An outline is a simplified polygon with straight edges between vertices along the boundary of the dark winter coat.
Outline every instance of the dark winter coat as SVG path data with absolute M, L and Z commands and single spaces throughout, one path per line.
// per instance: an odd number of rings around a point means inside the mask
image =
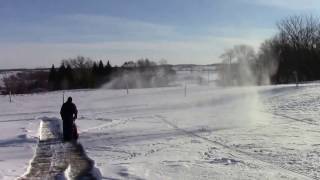
M 73 135 L 74 133 L 77 134 L 76 131 L 76 128 L 74 122 L 77 117 L 77 113 L 78 113 L 77 109 L 74 103 L 70 102 L 67 101 L 67 102 L 63 104 L 60 112 L 63 122 L 63 134 L 64 140 L 66 140 L 77 139 L 77 135 L 74 137 L 76 135 Z
M 71 120 L 73 123 L 73 120 L 77 118 L 77 114 L 78 112 L 76 107 L 74 103 L 70 102 L 65 102 L 62 106 L 60 113 L 61 116 L 64 122 L 66 119 L 67 121 Z

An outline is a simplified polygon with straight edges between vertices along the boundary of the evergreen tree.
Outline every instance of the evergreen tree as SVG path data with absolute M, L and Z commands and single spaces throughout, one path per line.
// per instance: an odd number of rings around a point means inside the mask
M 65 79 L 68 85 L 68 88 L 76 88 L 75 85 L 74 79 L 75 81 L 73 74 L 73 70 L 70 65 L 67 65 L 67 68 L 65 70 Z
M 109 61 L 109 59 L 105 67 L 106 74 L 109 75 L 111 73 L 112 69 L 112 67 Z
M 91 76 L 92 80 L 91 81 L 92 85 L 90 86 L 95 87 L 97 86 L 98 71 L 98 67 L 96 62 L 94 62 L 92 68 L 91 72 Z
M 102 61 L 102 60 L 99 61 L 98 70 L 98 74 L 101 76 L 105 75 L 104 74 L 104 65 Z
M 50 90 L 54 90 L 58 88 L 54 86 L 57 84 L 55 84 L 57 79 L 57 73 L 55 68 L 53 64 L 50 70 L 48 79 L 49 87 Z
M 105 68 L 105 76 L 103 81 L 105 81 L 102 83 L 106 83 L 106 82 L 110 81 L 111 77 L 112 69 L 112 67 L 109 60 L 108 60 L 106 65 Z
M 60 67 L 59 67 L 57 79 L 56 84 L 57 82 L 57 89 L 64 89 L 68 88 L 65 86 L 67 86 L 66 81 L 66 69 L 63 63 L 62 63 Z
M 98 74 L 98 67 L 96 62 L 94 62 L 92 68 L 92 74 L 95 76 L 99 75 Z

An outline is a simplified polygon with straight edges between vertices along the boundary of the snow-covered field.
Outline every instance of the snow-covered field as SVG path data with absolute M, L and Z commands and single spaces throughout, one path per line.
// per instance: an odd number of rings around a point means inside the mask
M 293 85 L 256 87 L 230 88 L 217 87 L 213 84 L 207 85 L 189 84 L 187 88 L 187 96 L 184 95 L 184 87 L 177 87 L 129 90 L 129 94 L 124 90 L 87 90 L 67 91 L 65 96 L 72 96 L 78 108 L 79 112 L 77 123 L 80 134 L 79 140 L 90 159 L 95 160 L 95 167 L 99 169 L 102 179 L 280 179 L 320 179 L 320 129 L 319 125 L 320 111 L 320 84 L 305 84 L 297 88 Z M 59 112 L 62 101 L 62 92 L 51 92 L 38 94 L 17 96 L 13 97 L 13 103 L 9 103 L 7 96 L 0 96 L 0 179 L 13 179 L 22 175 L 27 171 L 30 161 L 35 153 L 36 146 L 38 142 L 40 121 L 46 117 L 59 118 Z

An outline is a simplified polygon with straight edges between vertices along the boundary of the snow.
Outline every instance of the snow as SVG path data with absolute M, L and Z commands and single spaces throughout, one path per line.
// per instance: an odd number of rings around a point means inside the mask
M 78 179 L 79 176 L 82 179 L 101 179 L 101 175 L 99 170 L 94 167 L 94 163 L 86 154 L 82 145 L 77 142 L 62 142 L 62 120 L 55 118 L 42 117 L 41 120 L 39 132 L 40 132 L 40 138 L 36 149 L 35 154 L 30 163 L 27 172 L 23 176 L 17 179 L 57 179 L 61 180 L 72 179 Z
M 128 94 L 123 90 L 110 90 L 106 89 L 92 90 L 78 90 L 65 92 L 66 96 L 71 96 L 78 107 L 79 113 L 77 123 L 80 135 L 79 141 L 90 159 L 94 160 L 94 165 L 101 179 L 319 179 L 320 151 L 319 109 L 320 85 L 316 83 L 302 85 L 298 88 L 293 85 L 254 87 L 235 87 L 231 88 L 217 87 L 212 83 L 208 84 L 188 83 L 187 88 L 187 97 L 184 96 L 184 86 L 164 88 L 130 89 Z M 62 103 L 62 91 L 55 92 L 15 96 L 10 104 L 7 96 L 0 96 L 0 121 L 1 125 L 0 150 L 0 179 L 13 179 L 26 173 L 36 151 L 42 126 L 40 122 L 46 117 L 58 120 L 60 107 Z

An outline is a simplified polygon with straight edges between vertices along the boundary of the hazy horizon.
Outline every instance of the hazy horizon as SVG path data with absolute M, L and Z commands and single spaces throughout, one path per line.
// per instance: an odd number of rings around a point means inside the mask
M 207 64 L 218 63 L 220 54 L 226 49 L 238 44 L 246 44 L 252 46 L 257 50 L 260 43 L 269 38 L 276 32 L 276 23 L 283 18 L 293 15 L 308 14 L 319 15 L 320 2 L 313 0 L 304 1 L 272 0 L 268 1 L 230 0 L 203 0 L 199 1 L 187 0 L 165 0 L 161 1 L 149 0 L 132 1 L 128 0 L 89 1 L 79 0 L 64 1 L 60 0 L 56 1 L 40 0 L 29 1 L 3 0 L 0 5 L 0 69 L 15 68 L 25 68 L 48 67 L 52 64 L 59 65 L 62 59 L 79 56 L 89 57 L 95 60 L 111 61 L 112 65 L 120 65 L 124 62 L 141 58 L 148 58 L 156 62 L 165 58 L 169 64 Z

